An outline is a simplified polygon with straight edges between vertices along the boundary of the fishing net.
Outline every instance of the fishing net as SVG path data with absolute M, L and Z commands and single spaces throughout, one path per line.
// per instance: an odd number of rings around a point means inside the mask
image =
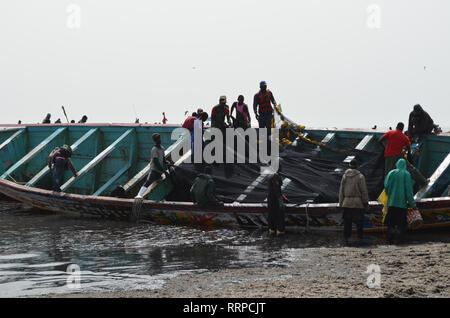
M 317 203 L 333 203 L 338 202 L 339 188 L 343 173 L 349 168 L 348 163 L 343 161 L 349 156 L 354 156 L 359 163 L 358 168 L 365 177 L 370 200 L 376 200 L 383 188 L 384 173 L 383 168 L 383 153 L 355 150 L 350 150 L 327 156 L 324 152 L 317 149 L 305 149 L 305 147 L 286 146 L 280 149 L 280 162 L 281 170 L 280 174 L 283 178 L 282 193 L 293 203 L 303 203 L 307 201 Z M 269 176 L 261 175 L 261 164 L 248 163 L 220 164 L 212 164 L 212 176 L 216 185 L 216 191 L 218 199 L 227 202 L 261 203 L 265 201 L 267 197 Z M 171 176 L 174 186 L 173 190 L 166 199 L 170 201 L 191 201 L 189 191 L 196 176 L 201 173 L 205 164 L 182 164 L 177 166 Z M 344 149 L 344 145 L 335 145 Z

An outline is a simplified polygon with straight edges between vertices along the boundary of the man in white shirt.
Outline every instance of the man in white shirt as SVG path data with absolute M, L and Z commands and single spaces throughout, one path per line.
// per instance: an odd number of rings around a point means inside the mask
M 135 198 L 143 198 L 144 194 L 150 185 L 155 181 L 161 178 L 161 176 L 167 169 L 167 167 L 164 156 L 164 147 L 161 146 L 161 137 L 158 133 L 154 133 L 152 136 L 153 141 L 155 142 L 155 146 L 151 149 L 151 155 L 150 172 L 145 183 L 141 188 L 138 194 Z

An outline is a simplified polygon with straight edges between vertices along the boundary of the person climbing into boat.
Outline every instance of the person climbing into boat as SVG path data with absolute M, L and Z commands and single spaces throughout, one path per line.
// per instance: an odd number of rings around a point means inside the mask
M 414 200 L 411 174 L 406 169 L 406 160 L 402 158 L 396 164 L 396 169 L 389 172 L 384 181 L 385 190 L 388 197 L 388 211 L 385 218 L 384 223 L 387 227 L 387 239 L 390 244 L 394 244 L 395 232 L 398 232 L 397 242 L 399 243 L 403 241 L 407 223 L 406 215 L 408 205 L 413 208 L 416 208 L 416 204 Z
M 53 190 L 57 192 L 61 192 L 60 188 L 64 180 L 64 173 L 67 168 L 71 170 L 75 178 L 78 176 L 77 172 L 70 158 L 72 154 L 72 150 L 70 146 L 66 145 L 61 146 L 63 147 L 57 147 L 49 154 L 47 163 L 49 168 L 52 172 Z
M 416 136 L 420 136 L 433 133 L 432 132 L 435 127 L 434 122 L 430 115 L 425 111 L 423 109 L 420 104 L 416 104 L 413 109 L 409 116 L 408 129 L 408 134 L 412 137 Z
M 251 123 L 251 121 L 250 114 L 248 109 L 248 105 L 244 103 L 244 96 L 239 94 L 237 102 L 233 103 L 231 108 L 230 115 L 232 117 L 234 109 L 236 109 L 236 117 L 233 124 L 234 128 L 243 128 L 244 130 L 250 127 Z
M 272 135 L 271 134 L 271 130 L 273 117 L 273 109 L 272 104 L 275 108 L 276 102 L 272 92 L 267 89 L 267 83 L 264 81 L 260 81 L 260 91 L 254 95 L 253 110 L 254 108 L 255 117 L 259 124 L 259 128 L 267 128 L 268 136 Z
M 215 183 L 211 175 L 212 171 L 211 166 L 206 166 L 203 173 L 198 175 L 198 176 L 194 181 L 190 189 L 190 192 L 193 203 L 197 205 L 202 208 L 207 208 L 215 206 L 223 205 L 223 202 L 219 201 L 216 196 Z
M 267 196 L 268 208 L 268 220 L 269 234 L 283 235 L 285 232 L 285 201 L 288 201 L 286 197 L 282 193 L 281 187 L 282 183 L 282 179 L 279 173 L 281 172 L 281 166 L 279 166 L 279 170 L 268 178 L 268 192 Z
M 407 158 L 411 159 L 411 151 L 410 146 L 411 144 L 409 138 L 403 133 L 404 125 L 401 121 L 397 125 L 395 130 L 389 131 L 382 136 L 379 140 L 380 145 L 384 147 L 384 142 L 386 139 L 387 143 L 384 153 L 385 165 L 384 171 L 386 177 L 389 172 L 394 169 L 396 164 L 399 159 L 404 157 L 403 148 L 406 148 L 407 152 Z M 412 175 L 418 187 L 422 187 L 428 183 L 428 180 L 407 160 L 407 169 Z
M 356 159 L 352 159 L 349 164 L 349 169 L 346 170 L 341 180 L 339 192 L 339 207 L 343 209 L 344 231 L 344 239 L 346 246 L 347 244 L 352 232 L 352 224 L 355 223 L 357 228 L 357 236 L 360 244 L 363 238 L 363 229 L 364 213 L 368 206 L 369 197 L 365 177 L 358 169 L 358 164 Z
M 51 115 L 49 112 L 44 119 L 43 118 L 42 124 L 50 124 L 51 122 L 50 117 L 51 119 Z
M 165 150 L 161 143 L 161 137 L 159 133 L 155 133 L 151 136 L 155 144 L 151 150 L 150 167 L 150 171 L 146 181 L 135 198 L 141 199 L 150 185 L 155 181 L 161 178 L 162 175 L 168 168 L 167 162 L 164 155 Z
M 230 110 L 228 105 L 226 104 L 227 98 L 226 100 L 226 96 L 221 96 L 219 99 L 219 104 L 213 107 L 211 113 L 211 127 L 220 129 L 223 133 L 225 137 L 225 129 L 231 126 L 230 114 Z

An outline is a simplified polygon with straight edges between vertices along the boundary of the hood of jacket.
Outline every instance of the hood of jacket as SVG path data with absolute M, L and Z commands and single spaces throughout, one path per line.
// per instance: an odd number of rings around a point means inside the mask
M 396 164 L 396 168 L 400 170 L 406 170 L 406 160 L 402 158 L 398 160 Z
M 355 169 L 347 169 L 344 174 L 347 177 L 351 177 L 349 178 L 353 177 L 358 176 L 361 174 L 359 170 Z

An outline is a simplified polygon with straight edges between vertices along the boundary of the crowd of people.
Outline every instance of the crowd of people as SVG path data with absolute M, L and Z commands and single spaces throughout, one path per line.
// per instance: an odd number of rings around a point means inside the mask
M 379 139 L 379 143 L 384 149 L 384 188 L 388 197 L 388 210 L 384 221 L 387 228 L 387 238 L 390 243 L 402 242 L 407 224 L 406 215 L 409 208 L 416 208 L 413 195 L 413 181 L 420 188 L 429 182 L 411 163 L 411 139 L 439 131 L 439 126 L 435 125 L 428 113 L 424 111 L 420 105 L 415 105 L 409 117 L 408 131 L 404 133 L 404 124 L 399 122 L 394 130 L 390 130 Z M 365 177 L 358 169 L 358 162 L 354 159 L 349 162 L 349 167 L 344 173 L 341 180 L 339 192 L 339 208 L 343 209 L 344 239 L 347 245 L 352 232 L 352 223 L 356 224 L 358 240 L 363 240 L 363 228 L 364 214 L 368 207 L 369 197 Z M 239 95 L 237 99 L 230 108 L 227 104 L 227 96 L 221 96 L 217 105 L 212 108 L 211 115 L 211 127 L 223 130 L 229 127 L 248 129 L 251 125 L 251 116 L 243 95 Z M 282 192 L 282 179 L 280 173 L 281 168 L 268 179 L 268 187 L 267 200 L 269 213 L 268 218 L 269 232 L 278 235 L 284 234 L 285 230 L 284 219 L 284 206 L 289 200 Z M 217 199 L 214 181 L 212 177 L 212 167 L 207 165 L 194 181 L 190 191 L 192 201 L 201 207 L 209 207 L 223 205 L 221 201 Z M 259 128 L 267 128 L 269 136 L 273 123 L 274 108 L 276 104 L 274 96 L 267 88 L 267 82 L 261 81 L 259 90 L 253 97 L 253 109 Z M 169 167 L 173 163 L 164 156 L 165 149 L 161 144 L 161 136 L 156 133 L 152 135 L 154 145 L 151 151 L 150 171 L 144 184 L 139 191 L 136 198 L 143 198 L 151 184 L 168 171 Z M 60 191 L 65 168 L 71 170 L 76 178 L 77 172 L 70 159 L 72 152 L 69 146 L 65 145 L 56 149 L 49 155 L 48 166 L 53 172 L 53 190 Z M 201 131 L 209 115 L 200 108 L 187 117 L 182 126 L 191 132 L 191 145 L 193 150 L 194 145 L 195 131 Z M 51 114 L 47 115 L 42 123 L 50 123 Z M 79 123 L 87 122 L 87 116 L 83 116 Z
M 47 114 L 42 121 L 42 124 L 51 124 L 51 115 L 52 114 L 48 113 Z M 86 123 L 88 118 L 86 115 L 83 115 L 81 119 L 77 122 L 80 123 Z M 53 123 L 62 123 L 60 118 L 59 118 Z M 75 120 L 71 120 L 70 123 L 75 123 Z M 21 122 L 20 120 L 19 125 Z

